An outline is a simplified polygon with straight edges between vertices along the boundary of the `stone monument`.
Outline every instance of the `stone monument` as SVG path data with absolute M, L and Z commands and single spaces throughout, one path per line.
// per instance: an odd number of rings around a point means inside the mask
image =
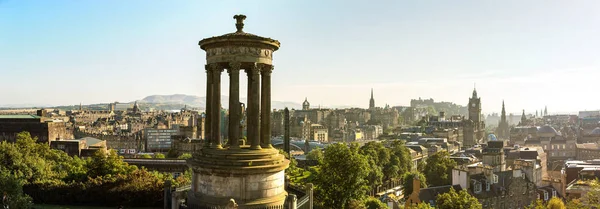
M 207 94 L 206 105 L 206 140 L 201 150 L 194 153 L 192 158 L 188 159 L 188 165 L 193 169 L 192 188 L 188 195 L 188 204 L 191 208 L 212 209 L 226 207 L 233 198 L 240 209 L 283 209 L 286 196 L 284 170 L 289 166 L 289 161 L 275 149 L 271 146 L 271 124 L 270 120 L 271 108 L 271 91 L 272 53 L 279 49 L 280 43 L 276 40 L 257 36 L 243 31 L 245 15 L 235 15 L 237 32 L 204 39 L 199 42 L 200 48 L 206 51 Z M 225 69 L 229 75 L 229 126 L 227 143 L 222 143 L 220 129 L 221 74 Z M 240 132 L 241 109 L 239 91 L 239 75 L 242 70 L 246 73 L 248 80 L 248 101 L 246 106 L 247 134 L 247 145 L 240 145 L 241 131 Z

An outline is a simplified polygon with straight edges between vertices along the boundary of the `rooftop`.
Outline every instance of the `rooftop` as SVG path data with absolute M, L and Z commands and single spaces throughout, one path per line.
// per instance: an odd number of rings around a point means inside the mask
M 0 115 L 0 119 L 38 119 L 42 118 L 40 116 L 32 115 Z

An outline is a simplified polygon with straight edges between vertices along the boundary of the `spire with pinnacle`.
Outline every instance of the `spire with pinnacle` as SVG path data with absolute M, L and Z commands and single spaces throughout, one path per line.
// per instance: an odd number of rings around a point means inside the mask
M 501 119 L 498 125 L 497 132 L 499 138 L 505 139 L 509 138 L 510 133 L 509 135 L 508 121 L 507 121 L 505 108 L 504 99 L 502 103 Z
M 547 106 L 545 106 L 544 111 L 544 116 L 547 116 L 548 115 Z
M 521 124 L 524 125 L 526 121 L 526 119 L 527 119 L 525 115 L 525 111 L 523 109 L 521 120 Z
M 502 105 L 501 116 L 503 119 L 504 121 L 506 119 L 506 115 L 505 108 L 504 100 L 503 99 Z
M 375 107 L 375 103 L 373 93 L 373 89 L 371 89 L 371 96 L 369 104 L 369 109 L 374 109 Z

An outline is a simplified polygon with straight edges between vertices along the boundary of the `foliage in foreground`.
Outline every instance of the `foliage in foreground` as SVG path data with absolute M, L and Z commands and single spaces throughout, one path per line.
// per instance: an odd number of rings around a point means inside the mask
M 69 156 L 63 151 L 51 149 L 48 144 L 36 142 L 28 132 L 22 132 L 17 135 L 16 143 L 0 142 L 0 186 L 7 191 L 12 191 L 11 198 L 16 201 L 24 200 L 23 205 L 27 208 L 27 201 L 32 199 L 24 195 L 18 195 L 21 188 L 24 193 L 30 195 L 35 203 L 58 204 L 87 204 L 113 206 L 120 204 L 127 206 L 159 206 L 162 201 L 162 188 L 165 180 L 173 180 L 171 175 L 166 175 L 156 172 L 152 172 L 129 165 L 113 150 L 107 153 L 99 151 L 87 159 Z M 189 182 L 187 178 L 181 177 L 175 180 L 175 185 Z
M 483 207 L 476 198 L 471 195 L 465 190 L 461 190 L 457 193 L 452 187 L 449 192 L 438 195 L 436 202 L 436 207 L 439 209 L 480 209 Z
M 367 182 L 366 178 L 369 173 L 363 172 L 369 169 L 368 160 L 358 152 L 358 146 L 354 144 L 349 147 L 344 144 L 337 143 L 327 146 L 324 151 L 324 156 L 323 163 L 318 170 L 315 170 L 314 176 L 314 181 L 316 186 L 315 193 L 320 203 L 323 208 L 349 208 L 349 203 L 353 200 L 363 201 L 368 190 Z

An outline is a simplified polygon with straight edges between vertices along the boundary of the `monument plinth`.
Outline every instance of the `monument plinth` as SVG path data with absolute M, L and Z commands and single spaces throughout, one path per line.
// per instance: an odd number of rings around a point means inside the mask
M 271 91 L 272 53 L 279 49 L 280 43 L 276 40 L 257 36 L 243 31 L 245 15 L 235 15 L 237 32 L 204 39 L 199 42 L 200 48 L 206 51 L 206 57 L 207 89 L 205 133 L 206 139 L 203 148 L 194 154 L 192 158 L 188 160 L 188 165 L 193 169 L 192 188 L 188 195 L 188 201 L 190 208 L 212 209 L 225 207 L 233 198 L 240 209 L 282 209 L 286 198 L 284 170 L 288 167 L 289 161 L 270 145 L 271 131 L 270 113 L 271 105 Z M 226 144 L 222 143 L 220 129 L 221 74 L 225 69 L 229 75 L 229 139 Z M 241 107 L 239 99 L 239 75 L 242 70 L 246 73 L 248 81 L 247 128 L 247 140 L 249 145 L 240 145 L 241 133 Z

